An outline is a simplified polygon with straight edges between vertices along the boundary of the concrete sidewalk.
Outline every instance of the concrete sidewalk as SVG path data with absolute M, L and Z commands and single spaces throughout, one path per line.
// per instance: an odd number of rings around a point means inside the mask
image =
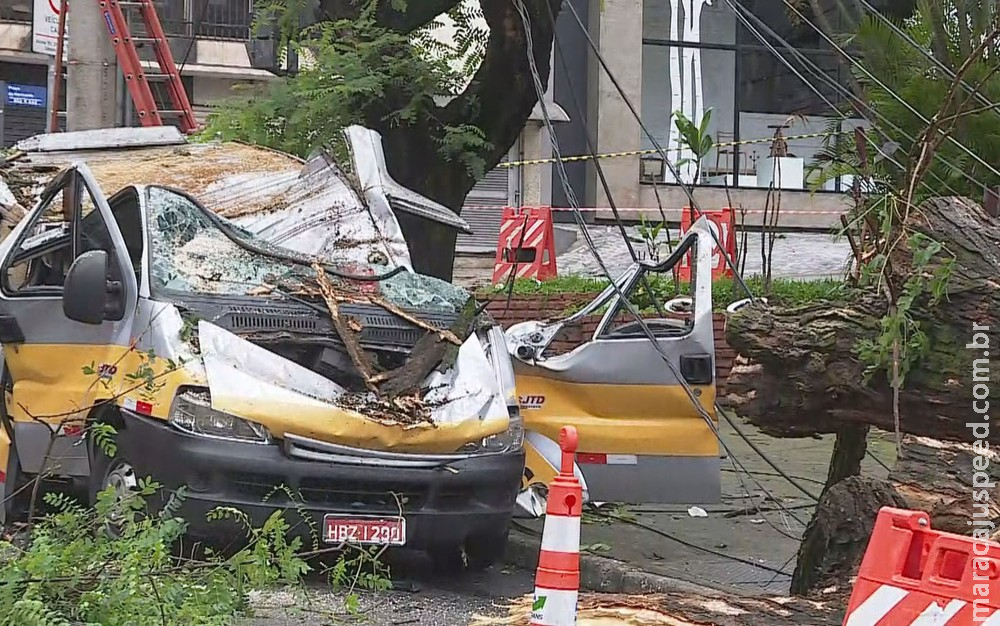
M 686 506 L 605 506 L 598 510 L 625 519 L 617 520 L 585 512 L 581 541 L 582 550 L 621 562 L 619 566 L 597 565 L 587 581 L 590 589 L 617 592 L 636 592 L 635 588 L 619 588 L 623 570 L 636 570 L 654 575 L 647 586 L 661 587 L 665 583 L 654 577 L 750 595 L 787 593 L 801 536 L 813 512 L 814 501 L 776 474 L 724 420 L 720 429 L 733 457 L 723 460 L 723 495 L 721 504 L 703 507 L 708 517 L 693 517 Z M 835 437 L 778 440 L 762 434 L 752 426 L 739 426 L 779 467 L 811 493 L 818 495 L 825 479 Z M 543 522 L 535 519 L 516 519 L 519 540 L 537 548 Z M 875 436 L 871 445 L 872 453 L 890 467 L 895 455 L 889 436 Z M 864 474 L 884 478 L 887 473 L 876 461 L 866 457 L 863 467 Z M 530 548 L 517 564 L 530 570 L 533 566 Z M 767 510 L 779 508 L 763 490 L 775 497 L 789 512 Z M 750 473 L 735 469 L 732 458 L 737 459 Z M 641 579 L 632 574 L 630 587 L 641 586 Z

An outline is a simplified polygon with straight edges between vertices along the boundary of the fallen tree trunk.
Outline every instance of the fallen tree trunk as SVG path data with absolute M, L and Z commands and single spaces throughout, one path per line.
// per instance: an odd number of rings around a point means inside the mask
M 946 443 L 926 438 L 906 437 L 902 447 L 902 454 L 889 476 L 889 482 L 906 503 L 908 508 L 926 512 L 931 516 L 931 528 L 951 533 L 969 535 L 972 531 L 968 521 L 976 519 L 987 521 L 1000 520 L 1000 455 L 991 450 L 975 449 L 967 444 Z M 976 456 L 985 457 L 977 463 L 984 471 L 977 471 Z
M 579 597 L 576 623 L 580 626 L 810 626 L 841 625 L 847 601 L 842 599 L 824 598 L 822 602 L 783 597 L 744 598 L 731 594 L 702 594 L 680 593 L 648 595 L 584 594 Z M 508 607 L 508 615 L 500 617 L 474 616 L 471 626 L 526 626 L 531 620 L 532 596 L 527 596 L 516 600 Z
M 1000 354 L 996 333 L 1000 326 L 1000 226 L 979 206 L 965 199 L 945 198 L 925 202 L 906 222 L 907 234 L 889 257 L 891 283 L 899 288 L 907 282 L 914 264 L 911 252 L 905 242 L 915 232 L 943 244 L 944 250 L 933 256 L 922 272 L 928 274 L 954 259 L 945 287 L 946 295 L 933 305 L 927 292 L 915 300 L 909 312 L 926 336 L 926 350 L 909 372 L 899 398 L 900 426 L 903 432 L 944 440 L 972 442 L 977 435 L 1000 444 L 1000 428 L 989 428 L 989 404 L 1000 408 L 1000 367 L 989 367 L 989 348 Z M 774 437 L 802 437 L 837 432 L 844 423 L 868 424 L 894 432 L 892 392 L 886 372 L 878 371 L 865 383 L 867 365 L 857 356 L 860 344 L 877 341 L 888 304 L 878 287 L 850 290 L 842 300 L 792 308 L 752 303 L 727 318 L 726 339 L 741 357 L 727 381 L 728 400 L 740 415 Z M 976 405 L 987 414 L 974 412 Z M 967 423 L 978 424 L 975 432 Z
M 970 520 L 980 520 L 987 524 L 1000 517 L 1000 454 L 985 452 L 988 468 L 977 478 L 973 463 L 976 452 L 969 444 L 945 443 L 925 438 L 908 436 L 903 440 L 902 453 L 886 481 L 854 476 L 838 482 L 826 491 L 805 531 L 791 585 L 792 594 L 811 596 L 829 587 L 850 588 L 850 578 L 855 575 L 865 552 L 878 510 L 884 506 L 924 511 L 931 516 L 931 529 L 963 535 L 971 534 Z M 974 490 L 985 492 L 978 502 L 973 496 Z

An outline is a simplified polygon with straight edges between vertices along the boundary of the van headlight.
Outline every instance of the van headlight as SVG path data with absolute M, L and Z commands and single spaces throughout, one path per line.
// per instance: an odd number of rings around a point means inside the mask
M 264 426 L 211 408 L 211 401 L 207 392 L 186 391 L 177 395 L 172 405 L 168 422 L 177 429 L 196 436 L 259 444 L 270 444 L 272 440 L 270 433 Z
M 495 454 L 520 452 L 523 448 L 524 436 L 523 419 L 516 407 L 512 407 L 510 411 L 508 428 L 504 432 L 495 434 L 476 442 L 471 442 L 462 447 L 459 452 L 469 454 Z

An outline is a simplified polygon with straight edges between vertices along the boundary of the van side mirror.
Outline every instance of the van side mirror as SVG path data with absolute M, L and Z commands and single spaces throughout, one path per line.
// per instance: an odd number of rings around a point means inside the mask
M 102 250 L 84 252 L 72 264 L 66 277 L 64 285 L 63 306 L 64 313 L 69 319 L 88 324 L 100 324 L 107 319 L 120 319 L 123 303 L 121 284 L 108 279 L 108 253 Z

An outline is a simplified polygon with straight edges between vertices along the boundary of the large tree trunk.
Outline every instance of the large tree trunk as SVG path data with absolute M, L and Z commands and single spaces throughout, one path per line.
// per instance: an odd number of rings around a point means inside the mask
M 829 587 L 850 588 L 850 577 L 855 576 L 866 549 L 878 510 L 884 506 L 924 511 L 930 515 L 932 530 L 968 535 L 973 531 L 968 520 L 981 520 L 988 523 L 1000 516 L 1000 454 L 985 452 L 990 467 L 976 479 L 973 461 L 976 451 L 968 444 L 944 443 L 930 439 L 907 436 L 902 443 L 902 453 L 886 482 L 854 476 L 839 482 L 826 491 L 805 532 L 791 586 L 792 594 L 809 596 Z M 976 501 L 973 496 L 974 490 L 983 490 L 982 502 Z
M 1000 327 L 1000 227 L 978 205 L 964 199 L 946 198 L 929 201 L 911 214 L 903 241 L 890 256 L 892 284 L 903 287 L 914 264 L 905 239 L 917 232 L 943 244 L 946 250 L 934 256 L 924 271 L 931 272 L 954 256 L 945 298 L 933 306 L 925 293 L 914 302 L 911 312 L 927 339 L 927 350 L 911 370 L 900 393 L 900 427 L 903 432 L 945 440 L 971 442 L 977 437 L 1000 444 L 1000 428 L 989 428 L 990 406 L 1000 407 L 1000 367 L 989 367 L 990 349 L 1000 354 L 996 332 Z M 792 309 L 758 304 L 747 306 L 727 318 L 727 341 L 742 357 L 727 381 L 729 400 L 741 415 L 773 437 L 798 437 L 837 432 L 844 423 L 870 424 L 891 432 L 894 428 L 892 393 L 885 371 L 877 371 L 868 383 L 864 382 L 866 366 L 856 352 L 862 341 L 877 341 L 887 308 L 885 299 L 875 287 L 853 291 L 841 301 L 816 303 Z
M 889 476 L 889 482 L 905 501 L 909 509 L 926 511 L 930 515 L 932 528 L 951 533 L 967 535 L 973 533 L 968 521 L 975 519 L 990 521 L 1000 518 L 1000 455 L 991 450 L 975 449 L 967 444 L 946 443 L 930 439 L 907 436 L 904 440 L 901 455 Z M 982 456 L 978 466 L 987 468 L 979 473 L 975 466 L 976 456 Z
M 515 3 L 510 0 L 479 0 L 489 29 L 489 37 L 482 63 L 465 90 L 441 107 L 429 101 L 423 105 L 429 110 L 414 120 L 400 119 L 397 112 L 410 104 L 405 92 L 395 99 L 391 93 L 373 101 L 362 113 L 367 125 L 383 134 L 388 171 L 396 181 L 460 213 L 465 198 L 480 176 L 497 165 L 517 139 L 538 99 L 527 52 L 528 33 Z M 450 280 L 452 276 L 456 234 L 453 230 L 416 218 L 404 217 L 400 223 L 409 246 L 414 267 L 419 272 Z M 561 0 L 521 0 L 528 16 L 534 63 L 544 88 L 548 80 L 555 19 L 562 6 Z M 379 4 L 378 19 L 381 25 L 403 32 L 409 32 L 458 4 L 457 0 L 423 0 L 401 4 L 387 2 Z M 469 143 L 464 157 L 442 153 L 442 145 L 455 129 L 477 129 L 484 141 Z M 357 16 L 362 4 L 346 0 L 322 0 L 321 9 L 325 19 Z
M 846 603 L 831 602 L 829 597 L 820 598 L 820 603 L 793 598 L 775 598 L 771 597 L 749 598 L 730 593 L 684 593 L 635 595 L 597 594 L 582 593 L 578 601 L 577 620 L 579 624 L 602 624 L 626 626 L 838 626 L 842 624 Z M 508 608 L 508 615 L 501 617 L 473 617 L 472 626 L 526 626 L 530 621 L 532 597 L 528 596 L 513 601 Z

